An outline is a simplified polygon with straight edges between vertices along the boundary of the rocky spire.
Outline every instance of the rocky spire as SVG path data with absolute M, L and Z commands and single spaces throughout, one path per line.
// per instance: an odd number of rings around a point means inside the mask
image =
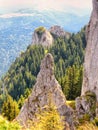
M 64 95 L 61 89 L 61 86 L 60 86 L 55 78 L 54 73 L 54 62 L 53 58 L 51 54 L 47 54 L 43 60 L 42 60 L 40 68 L 40 71 L 37 77 L 37 81 L 33 88 L 33 90 L 31 94 L 27 100 L 24 104 L 20 112 L 20 113 L 16 119 L 23 125 L 25 125 L 29 119 L 30 120 L 31 120 L 35 118 L 35 113 L 39 113 L 39 107 L 40 109 L 40 110 L 44 110 L 44 107 L 49 104 L 50 98 L 52 102 L 56 107 L 61 116 L 64 116 L 66 121 L 69 126 L 71 130 L 74 130 L 73 115 L 73 110 L 69 107 L 66 104 L 66 100 Z
M 97 102 L 98 100 L 98 0 L 93 0 L 93 9 L 89 24 L 88 24 L 86 32 L 87 42 L 86 54 L 85 55 L 84 70 L 83 82 L 82 89 L 82 95 L 85 95 L 85 92 L 90 91 L 95 93 L 97 98 Z
M 98 104 L 97 106 L 98 98 L 98 0 L 92 0 L 93 4 L 93 9 L 89 24 L 88 25 L 86 31 L 87 45 L 85 57 L 84 68 L 83 82 L 82 89 L 81 97 L 78 97 L 76 100 L 76 109 L 78 113 L 78 117 L 80 118 L 84 116 L 83 115 L 87 114 L 92 119 L 96 116 L 94 115 L 98 116 Z

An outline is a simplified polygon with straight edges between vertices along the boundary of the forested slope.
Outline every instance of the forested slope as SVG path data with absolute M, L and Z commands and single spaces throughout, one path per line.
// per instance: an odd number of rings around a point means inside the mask
M 48 48 L 44 48 L 43 46 L 37 45 L 29 45 L 26 51 L 22 53 L 21 54 L 15 61 L 11 66 L 7 73 L 6 74 L 2 79 L 0 82 L 0 94 L 5 93 L 6 93 L 10 94 L 13 98 L 14 99 L 18 101 L 21 95 L 25 96 L 25 93 L 32 88 L 36 81 L 36 77 L 39 71 L 40 67 L 41 60 L 42 60 L 45 54 L 45 53 L 49 52 L 53 55 L 55 63 L 55 75 L 57 79 L 60 83 L 62 87 L 63 92 L 64 92 L 68 99 L 73 99 L 78 95 L 80 94 L 81 85 L 82 81 L 82 66 L 84 59 L 84 55 L 86 44 L 84 29 L 81 30 L 81 31 L 76 34 L 72 34 L 69 39 L 63 38 L 55 38 L 55 35 L 54 38 L 54 43 L 52 47 Z M 73 93 L 74 91 L 70 87 L 74 88 L 75 87 L 75 92 L 78 88 L 76 95 L 72 96 L 67 96 L 69 95 L 69 91 L 72 90 L 70 93 Z M 67 86 L 66 88 L 64 87 Z M 81 75 L 80 73 L 81 71 Z M 66 93 L 65 91 L 66 89 Z

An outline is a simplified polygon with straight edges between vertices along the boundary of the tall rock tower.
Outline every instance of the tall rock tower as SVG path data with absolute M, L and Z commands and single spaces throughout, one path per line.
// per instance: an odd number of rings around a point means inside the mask
M 61 87 L 58 83 L 54 75 L 54 61 L 52 56 L 49 52 L 42 61 L 41 63 L 40 70 L 39 74 L 38 74 L 36 83 L 33 88 L 33 90 L 31 94 L 23 106 L 20 112 L 20 113 L 16 119 L 17 120 L 23 125 L 25 126 L 27 124 L 28 120 L 33 120 L 35 118 L 35 114 L 39 113 L 39 107 L 40 109 L 40 110 L 44 110 L 44 107 L 47 105 L 49 105 L 50 99 L 56 107 L 58 111 L 61 116 L 65 117 L 65 119 L 70 129 L 70 130 L 74 130 L 74 118 L 73 120 L 74 115 L 73 110 L 69 107 L 66 104 L 66 100 L 64 95 L 61 89 Z
M 86 95 L 84 94 L 88 91 L 94 92 L 96 95 L 97 101 L 98 103 L 98 0 L 92 0 L 93 4 L 93 9 L 89 24 L 88 24 L 86 32 L 87 42 L 86 54 L 85 55 L 84 70 L 83 82 L 82 89 L 82 94 L 80 95 Z
M 84 114 L 89 115 L 90 119 L 92 119 L 96 116 L 98 116 L 98 0 L 92 0 L 93 4 L 93 9 L 89 24 L 88 25 L 86 31 L 87 46 L 86 50 L 84 66 L 84 70 L 83 81 L 81 97 L 76 98 L 76 108 L 78 115 L 79 118 L 82 118 Z

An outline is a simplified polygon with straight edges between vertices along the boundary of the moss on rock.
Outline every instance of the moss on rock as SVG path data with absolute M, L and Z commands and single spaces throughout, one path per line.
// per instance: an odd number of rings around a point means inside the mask
M 46 28 L 42 26 L 38 27 L 35 31 L 37 34 L 40 39 L 42 35 L 46 30 Z
M 39 27 L 35 30 L 38 34 L 41 34 L 45 32 L 46 30 L 46 28 L 41 26 Z
M 86 98 L 87 97 L 88 97 L 92 98 L 96 100 L 96 96 L 94 92 L 88 91 L 85 93 Z
M 96 105 L 96 96 L 94 92 L 91 92 L 89 91 L 85 93 L 85 98 L 86 96 L 87 101 L 90 105 L 90 111 L 95 117 Z

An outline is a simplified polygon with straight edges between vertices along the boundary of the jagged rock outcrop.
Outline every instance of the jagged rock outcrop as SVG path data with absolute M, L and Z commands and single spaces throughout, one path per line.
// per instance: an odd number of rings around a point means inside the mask
M 96 97 L 95 93 L 91 92 L 86 92 L 85 95 L 84 95 L 80 97 L 76 98 L 76 107 L 78 118 L 83 118 L 84 115 L 85 117 L 85 115 L 89 117 L 91 119 L 93 119 L 95 117 L 96 113 Z
M 49 29 L 50 33 L 56 37 L 64 37 L 69 38 L 70 37 L 70 33 L 64 31 L 63 28 L 59 27 L 61 26 L 56 25 L 54 26 L 53 26 Z
M 73 120 L 74 115 L 73 110 L 69 107 L 66 104 L 66 100 L 64 95 L 61 89 L 61 86 L 60 86 L 55 78 L 54 73 L 54 63 L 53 58 L 51 54 L 47 54 L 43 60 L 42 60 L 40 68 L 40 71 L 37 77 L 37 81 L 33 88 L 32 94 L 29 97 L 23 106 L 20 112 L 20 113 L 16 119 L 23 125 L 25 125 L 26 124 L 28 120 L 32 120 L 34 118 L 36 113 L 39 113 L 39 107 L 40 109 L 40 110 L 44 110 L 44 108 L 47 104 L 48 106 L 51 98 L 52 103 L 56 106 L 56 107 L 61 116 L 64 116 L 66 121 L 69 126 L 70 130 L 74 130 L 74 118 Z
M 98 109 L 96 105 L 98 101 L 98 0 L 92 0 L 93 4 L 93 9 L 89 24 L 88 25 L 86 31 L 87 46 L 86 50 L 84 66 L 84 70 L 83 81 L 81 97 L 76 99 L 76 107 L 79 114 L 83 116 L 83 112 L 85 114 L 89 114 L 90 118 L 94 117 L 95 115 L 95 111 L 97 116 L 98 114 Z M 96 98 L 93 98 L 92 95 L 92 94 L 89 95 L 89 99 L 88 99 L 86 94 L 88 93 L 91 93 L 95 94 Z M 93 100 L 94 106 L 92 103 L 91 99 L 93 99 Z M 93 111 L 91 110 L 92 106 L 94 108 Z
M 36 45 L 40 44 L 44 46 L 49 47 L 53 44 L 53 38 L 49 31 L 45 28 L 44 27 L 40 27 L 38 28 L 34 31 L 32 40 L 32 44 L 38 44 Z

